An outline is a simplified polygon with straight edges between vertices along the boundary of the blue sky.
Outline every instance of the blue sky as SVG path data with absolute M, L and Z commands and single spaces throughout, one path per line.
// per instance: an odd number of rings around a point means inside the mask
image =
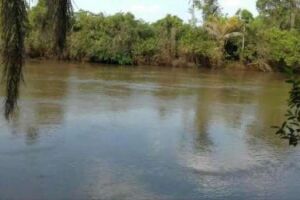
M 71 0 L 74 2 L 74 6 L 76 10 L 81 9 L 88 10 L 96 13 L 103 12 L 106 14 L 112 14 L 118 12 L 125 12 L 129 11 L 133 13 L 137 17 L 149 22 L 152 22 L 158 19 L 162 18 L 168 13 L 178 16 L 186 21 L 191 17 L 188 12 L 189 4 L 188 5 L 189 0 Z M 219 0 L 220 5 L 223 9 L 223 13 L 227 13 L 228 15 L 232 15 L 240 8 L 246 8 L 256 15 L 257 12 L 255 6 L 257 0 Z

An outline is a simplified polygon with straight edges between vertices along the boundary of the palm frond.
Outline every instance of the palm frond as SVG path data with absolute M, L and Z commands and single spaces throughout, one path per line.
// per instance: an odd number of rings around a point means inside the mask
M 243 33 L 239 32 L 234 32 L 226 34 L 225 33 L 224 37 L 226 40 L 231 38 L 238 37 L 242 37 L 243 35 Z

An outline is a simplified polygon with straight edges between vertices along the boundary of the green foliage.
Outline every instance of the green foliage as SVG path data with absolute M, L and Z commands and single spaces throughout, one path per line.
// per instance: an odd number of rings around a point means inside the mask
M 300 36 L 298 32 L 294 31 L 292 31 L 280 30 L 276 28 L 273 28 L 266 31 L 264 36 L 267 42 L 269 50 L 270 59 L 274 61 L 281 62 L 285 64 L 290 67 L 296 68 L 300 63 Z
M 105 17 L 101 14 L 97 15 L 87 12 L 81 11 L 75 15 L 75 23 L 73 28 L 73 32 L 70 38 L 70 58 L 80 60 L 85 60 L 97 62 L 120 64 L 133 64 L 133 47 L 139 37 L 138 22 L 131 13 L 125 13 L 127 14 L 119 13 L 113 16 Z
M 288 80 L 287 79 L 287 83 L 291 84 L 290 98 L 288 101 L 288 109 L 286 115 L 286 120 L 280 127 L 274 126 L 273 128 L 277 129 L 277 130 L 276 134 L 280 135 L 283 139 L 288 139 L 290 145 L 297 146 L 300 139 L 300 80 L 299 80 L 293 76 L 292 77 L 292 78 Z
M 236 14 L 238 17 L 239 15 L 240 20 L 244 22 L 246 24 L 248 24 L 254 20 L 253 14 L 249 11 L 245 9 L 239 9 Z
M 290 29 L 295 28 L 295 25 L 300 23 L 300 17 L 299 13 L 300 9 L 300 4 L 299 0 L 257 0 L 257 8 L 261 16 L 263 16 L 266 22 L 269 26 L 270 27 L 276 27 L 282 29 Z
M 70 0 L 39 0 L 36 6 L 29 10 L 28 16 L 29 20 L 29 33 L 26 39 L 26 50 L 28 54 L 32 57 L 49 56 L 52 54 L 62 57 L 66 45 L 67 35 L 71 27 L 72 7 Z
M 206 21 L 204 27 L 207 32 L 215 41 L 217 45 L 217 47 L 214 52 L 212 59 L 214 60 L 214 65 L 218 67 L 222 66 L 225 59 L 225 57 L 227 53 L 225 47 L 225 46 L 229 41 L 231 39 L 238 37 L 242 37 L 243 33 L 241 32 L 242 28 L 242 24 L 240 20 L 236 17 L 227 18 L 221 17 L 211 17 L 210 19 Z
M 286 30 L 281 30 L 278 28 L 268 28 L 263 22 L 262 18 L 257 18 L 247 26 L 246 37 L 246 41 L 244 55 L 245 60 L 253 64 L 257 64 L 260 69 L 264 71 L 270 71 L 271 69 L 270 64 L 276 64 L 281 67 L 279 70 L 282 70 L 282 67 L 285 67 L 297 68 L 300 63 L 300 39 L 299 32 L 295 30 L 290 31 Z
M 221 10 L 217 0 L 193 0 L 193 5 L 202 11 L 203 21 L 205 21 L 209 19 L 211 17 L 217 17 L 221 15 Z
M 157 53 L 157 60 L 159 64 L 164 65 L 170 65 L 174 59 L 178 58 L 178 49 L 179 41 L 182 36 L 183 26 L 183 21 L 179 18 L 175 16 L 167 15 L 166 17 L 160 20 L 153 24 L 153 28 L 155 29 L 155 37 L 157 38 L 159 51 Z
M 26 5 L 23 0 L 1 0 L 0 5 L 1 21 L 2 31 L 1 29 L 2 49 L 2 58 L 4 67 L 3 76 L 6 83 L 5 113 L 6 119 L 10 119 L 17 105 L 17 101 L 19 96 L 19 87 L 23 77 L 22 73 L 23 69 L 24 57 L 24 43 L 26 30 L 27 18 Z
M 269 64 L 270 58 L 269 54 L 270 55 L 268 46 L 267 42 L 265 38 L 265 30 L 267 30 L 266 24 L 265 24 L 263 19 L 261 17 L 257 17 L 251 22 L 245 26 L 245 47 L 243 53 L 244 62 L 246 62 L 251 67 L 255 66 L 254 67 L 262 71 L 272 71 L 272 69 Z
M 119 13 L 109 16 L 82 11 L 76 12 L 73 18 L 72 30 L 67 38 L 68 42 L 66 55 L 69 59 L 83 61 L 128 65 L 137 64 L 162 65 L 170 65 L 177 60 L 183 60 L 188 63 L 193 63 L 197 65 L 214 66 L 223 66 L 227 62 L 232 62 L 232 57 L 248 66 L 264 71 L 280 70 L 284 67 L 297 68 L 300 62 L 299 49 L 299 27 L 297 13 L 294 29 L 290 29 L 292 13 L 298 8 L 298 3 L 295 9 L 285 0 L 257 0 L 257 6 L 261 15 L 255 17 L 247 10 L 238 10 L 235 17 L 223 17 L 217 0 L 193 0 L 191 8 L 201 10 L 203 14 L 204 24 L 196 27 L 196 19 L 190 24 L 184 23 L 180 18 L 170 15 L 151 24 L 138 20 L 130 13 Z M 26 39 L 26 50 L 28 55 L 32 57 L 45 56 L 51 56 L 51 46 L 53 38 L 46 27 L 50 24 L 47 12 L 47 0 L 40 0 L 37 6 L 33 7 L 29 13 L 30 31 Z
M 210 58 L 214 55 L 214 51 L 217 47 L 217 43 L 209 36 L 209 34 L 202 28 L 195 27 L 197 28 L 190 27 L 186 27 L 186 29 L 184 32 L 180 42 L 180 49 L 181 53 L 187 56 L 194 57 L 205 57 Z
M 26 51 L 29 55 L 31 57 L 45 57 L 49 55 L 50 54 L 49 50 L 51 49 L 51 34 L 47 31 L 46 30 L 50 23 L 47 17 L 47 13 L 46 0 L 40 0 L 37 5 L 30 10 L 28 14 L 28 18 L 29 24 L 28 30 L 29 34 L 27 34 L 26 41 Z
M 128 13 L 120 13 L 110 16 L 105 16 L 102 14 L 96 15 L 85 11 L 81 11 L 75 14 L 75 22 L 73 26 L 73 31 L 70 38 L 69 55 L 71 59 L 82 60 L 114 64 L 130 65 L 135 63 L 148 64 L 170 64 L 172 60 L 176 57 L 178 50 L 178 42 L 181 36 L 182 32 L 183 21 L 177 17 L 169 15 L 153 24 L 149 24 L 139 20 L 136 20 L 132 14 Z
M 146 39 L 140 39 L 135 45 L 133 49 L 133 54 L 135 61 L 135 63 L 142 64 L 157 64 L 158 60 L 158 54 L 159 50 L 158 43 L 159 43 L 157 38 L 153 37 L 150 37 Z

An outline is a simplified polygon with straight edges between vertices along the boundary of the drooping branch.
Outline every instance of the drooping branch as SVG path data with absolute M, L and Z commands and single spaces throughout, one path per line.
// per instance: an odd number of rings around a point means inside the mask
M 1 24 L 2 26 L 1 35 L 3 43 L 2 56 L 3 66 L 4 64 L 3 78 L 6 83 L 5 115 L 6 119 L 10 119 L 17 105 L 17 101 L 19 96 L 19 87 L 22 80 L 23 79 L 22 70 L 24 62 L 24 41 L 26 29 L 27 12 L 25 2 L 24 0 L 1 0 L 1 6 L 0 10 L 1 14 Z
M 22 80 L 23 79 L 22 70 L 24 62 L 24 42 L 26 30 L 27 13 L 25 0 L 0 0 L 1 23 L 2 27 L 1 34 L 3 45 L 2 53 L 4 69 L 3 73 L 3 77 L 6 83 L 5 115 L 8 120 L 11 117 L 17 105 L 17 101 L 19 96 L 19 87 Z M 71 0 L 47 0 L 48 14 L 49 19 L 52 25 L 54 36 L 54 52 L 58 55 L 62 55 L 63 51 L 65 47 L 67 34 L 70 28 L 70 23 L 73 11 L 72 10 L 72 5 Z
M 53 22 L 52 25 L 53 30 L 54 38 L 53 50 L 56 55 L 61 56 L 65 48 L 66 44 L 66 42 L 67 34 L 70 29 L 71 22 L 71 18 L 73 13 L 72 3 L 71 0 L 47 0 L 48 15 L 49 19 L 49 20 Z

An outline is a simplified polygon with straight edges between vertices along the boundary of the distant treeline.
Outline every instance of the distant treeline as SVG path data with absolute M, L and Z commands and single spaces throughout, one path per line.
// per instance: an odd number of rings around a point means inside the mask
M 229 63 L 238 63 L 248 69 L 258 69 L 263 71 L 280 70 L 284 67 L 298 68 L 300 61 L 300 11 L 298 3 L 294 5 L 286 2 L 294 1 L 258 0 L 257 5 L 260 14 L 255 17 L 247 10 L 238 10 L 235 16 L 229 17 L 223 15 L 217 1 L 203 1 L 195 0 L 191 5 L 191 19 L 189 23 L 185 23 L 178 17 L 169 15 L 154 23 L 147 23 L 141 20 L 137 20 L 132 13 L 120 13 L 109 16 L 83 11 L 75 12 L 72 22 L 72 30 L 68 37 L 68 45 L 63 57 L 71 60 L 126 65 L 133 65 L 140 64 L 165 66 L 200 66 L 213 68 L 222 67 Z M 30 8 L 29 15 L 29 30 L 26 40 L 26 51 L 28 56 L 33 58 L 42 57 L 52 58 L 51 35 L 46 31 L 50 23 L 48 19 L 44 0 L 40 0 L 35 7 Z M 197 11 L 202 11 L 201 24 L 197 18 Z

